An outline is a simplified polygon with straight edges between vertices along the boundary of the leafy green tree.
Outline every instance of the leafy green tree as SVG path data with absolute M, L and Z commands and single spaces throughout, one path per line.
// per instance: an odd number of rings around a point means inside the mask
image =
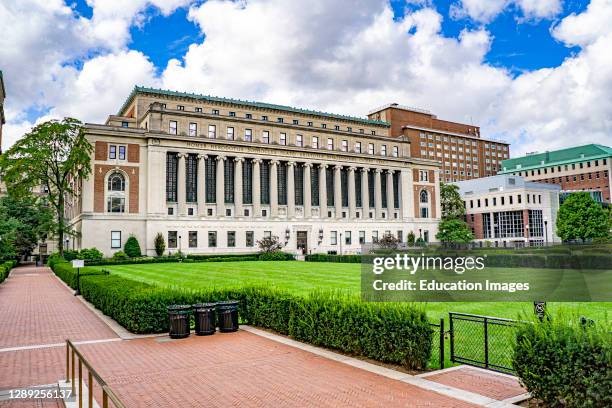
M 4 209 L 3 213 L 4 217 L 13 219 L 17 222 L 14 234 L 14 245 L 16 253 L 21 256 L 29 256 L 38 243 L 46 238 L 49 233 L 53 231 L 54 220 L 52 211 L 47 204 L 45 197 L 37 197 L 33 195 L 27 195 L 19 197 L 10 194 L 0 198 L 0 206 Z
M 458 186 L 453 184 L 440 183 L 440 201 L 442 214 L 441 217 L 443 220 L 454 219 L 461 219 L 465 214 L 465 208 L 464 203 L 460 195 Z
M 414 246 L 415 242 L 415 236 L 414 232 L 410 231 L 407 235 L 407 244 L 410 246 Z
M 379 248 L 383 249 L 392 250 L 396 250 L 398 247 L 400 242 L 398 238 L 392 234 L 388 233 L 384 234 L 382 238 L 378 240 L 376 244 Z
M 465 222 L 459 219 L 447 219 L 442 221 L 441 221 L 438 227 L 438 232 L 436 235 L 436 239 L 445 244 L 458 244 L 471 242 L 474 238 L 471 230 Z
M 268 236 L 270 237 L 265 237 L 257 241 L 257 244 L 261 253 L 269 253 L 281 250 L 284 245 L 279 240 L 278 236 Z
M 569 195 L 560 207 L 557 216 L 556 223 L 557 235 L 564 241 L 573 240 L 606 239 L 610 237 L 610 220 L 609 216 L 600 204 L 596 203 L 588 193 L 584 192 L 577 192 Z
M 127 256 L 133 258 L 142 256 L 140 246 L 135 236 L 131 235 L 127 240 L 124 246 L 124 251 Z
M 17 255 L 17 251 L 15 245 L 15 240 L 17 235 L 17 231 L 20 226 L 19 222 L 13 218 L 8 217 L 6 210 L 7 209 L 0 205 L 0 260 L 7 260 L 15 258 Z
M 157 256 L 161 256 L 164 254 L 166 246 L 164 237 L 161 233 L 157 233 L 154 242 L 155 249 Z
M 58 249 L 61 256 L 64 251 L 64 235 L 72 233 L 65 217 L 65 201 L 67 197 L 78 195 L 77 187 L 81 179 L 85 179 L 91 172 L 91 155 L 93 148 L 86 138 L 81 122 L 72 118 L 66 118 L 61 121 L 55 120 L 48 121 L 36 126 L 1 156 L 0 163 L 0 171 L 9 191 L 16 196 L 27 196 L 35 188 L 43 186 L 48 190 L 47 199 L 54 211 L 56 220 L 54 231 L 55 235 L 58 240 Z

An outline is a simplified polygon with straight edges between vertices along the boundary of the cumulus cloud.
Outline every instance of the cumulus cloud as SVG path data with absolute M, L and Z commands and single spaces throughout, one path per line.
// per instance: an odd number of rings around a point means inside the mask
M 453 18 L 464 18 L 468 17 L 475 21 L 482 23 L 489 23 L 505 10 L 511 7 L 517 9 L 522 14 L 516 18 L 522 20 L 527 20 L 547 18 L 552 18 L 562 11 L 561 0 L 461 0 L 456 3 L 453 3 L 450 8 L 450 13 Z

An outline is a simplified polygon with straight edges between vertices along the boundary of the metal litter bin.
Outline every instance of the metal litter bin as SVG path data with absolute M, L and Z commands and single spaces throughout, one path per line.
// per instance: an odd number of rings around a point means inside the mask
M 200 336 L 203 335 L 211 335 L 215 333 L 216 329 L 216 303 L 201 303 L 193 306 L 195 325 L 195 334 Z
M 190 335 L 190 323 L 191 305 L 172 305 L 168 306 L 169 322 L 169 334 L 170 338 L 176 339 L 185 338 Z
M 233 332 L 238 330 L 239 324 L 239 314 L 238 309 L 239 301 L 223 301 L 217 303 L 217 310 L 218 322 L 219 328 L 221 332 Z

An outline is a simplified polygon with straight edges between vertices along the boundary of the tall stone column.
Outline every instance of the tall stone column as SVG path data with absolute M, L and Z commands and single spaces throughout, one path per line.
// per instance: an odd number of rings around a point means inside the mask
M 177 185 L 177 195 L 178 211 L 178 215 L 181 216 L 187 215 L 186 196 L 186 159 L 187 155 L 184 153 L 179 153 L 178 156 L 179 161 L 178 162 Z
M 303 202 L 304 214 L 304 218 L 312 218 L 311 199 L 311 175 L 312 163 L 305 163 L 303 171 L 304 171 L 303 182 L 304 183 L 303 190 L 304 198 Z
M 253 187 L 252 195 L 253 209 L 253 217 L 261 217 L 261 196 L 260 173 L 260 169 L 261 159 L 255 158 L 253 161 L 252 183 Z
M 370 210 L 369 205 L 369 189 L 368 168 L 362 168 L 361 170 L 362 174 L 361 181 L 362 206 L 363 219 L 368 219 Z
M 205 190 L 206 182 L 206 163 L 207 155 L 203 154 L 198 154 L 198 174 L 197 181 L 198 179 L 197 192 L 198 214 L 200 216 L 205 216 L 206 198 Z
M 352 220 L 356 218 L 356 202 L 355 179 L 355 175 L 356 167 L 350 166 L 348 173 L 348 196 L 349 212 L 349 216 Z
M 375 203 L 375 218 L 382 219 L 382 196 L 381 181 L 381 177 L 382 169 L 378 168 L 375 171 L 375 183 L 374 187 Z
M 216 197 L 217 217 L 225 217 L 224 187 L 224 165 L 226 158 L 225 156 L 216 156 L 217 163 L 216 172 Z
M 393 176 L 394 170 L 388 170 L 387 175 L 387 203 L 388 213 L 389 219 L 393 219 L 392 215 L 394 212 L 394 197 L 393 180 Z
M 342 201 L 341 178 L 341 172 L 342 166 L 337 164 L 334 168 L 334 193 L 335 215 L 337 219 L 342 219 Z
M 413 169 L 411 168 L 409 169 L 402 169 L 400 173 L 400 192 L 401 196 L 400 201 L 401 210 L 403 219 L 414 218 L 416 217 L 414 202 L 413 185 Z
M 243 210 L 243 188 L 242 169 L 244 158 L 242 157 L 235 157 L 234 160 L 235 164 L 234 173 L 234 198 L 235 216 L 239 216 L 241 217 L 244 215 Z
M 437 218 L 441 218 L 441 210 L 440 187 L 440 170 L 434 170 L 434 194 L 435 212 L 434 217 Z
M 321 218 L 327 218 L 327 197 L 326 174 L 326 170 L 329 165 L 322 163 L 319 167 L 319 193 L 320 215 Z
M 278 217 L 278 169 L 279 161 L 275 160 L 272 160 L 270 166 L 270 197 L 271 217 Z
M 287 166 L 287 216 L 292 219 L 295 215 L 295 178 L 294 180 L 295 172 L 295 168 L 296 162 L 288 162 Z

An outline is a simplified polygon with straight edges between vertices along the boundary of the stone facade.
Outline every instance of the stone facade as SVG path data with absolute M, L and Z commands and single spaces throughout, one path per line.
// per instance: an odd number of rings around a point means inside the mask
M 122 248 L 128 235 L 135 235 L 148 255 L 154 255 L 154 238 L 159 232 L 165 237 L 169 252 L 200 253 L 244 253 L 257 251 L 257 241 L 267 235 L 278 236 L 289 253 L 315 252 L 359 253 L 362 243 L 369 243 L 390 232 L 404 240 L 409 232 L 429 240 L 434 240 L 439 220 L 439 162 L 411 157 L 409 140 L 389 137 L 389 123 L 274 105 L 141 88 L 136 87 L 118 114 L 110 116 L 105 125 L 87 124 L 87 137 L 95 148 L 90 179 L 80 181 L 80 194 L 71 201 L 67 210 L 79 237 L 73 242 L 76 248 L 97 247 L 108 256 Z

